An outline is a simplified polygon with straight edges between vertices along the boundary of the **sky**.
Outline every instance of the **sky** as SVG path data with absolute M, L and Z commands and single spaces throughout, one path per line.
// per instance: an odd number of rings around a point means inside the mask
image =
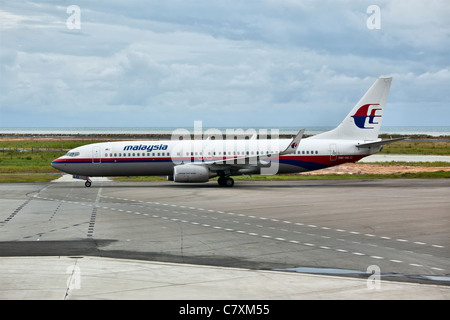
M 338 125 L 378 77 L 394 77 L 383 121 L 383 126 L 450 126 L 450 1 L 446 0 L 384 0 L 258 0 L 218 0 L 84 1 L 78 0 L 40 1 L 0 0 L 0 127 L 121 127 L 192 127 L 195 121 L 202 121 L 203 127 L 239 128 L 244 127 L 306 127 Z

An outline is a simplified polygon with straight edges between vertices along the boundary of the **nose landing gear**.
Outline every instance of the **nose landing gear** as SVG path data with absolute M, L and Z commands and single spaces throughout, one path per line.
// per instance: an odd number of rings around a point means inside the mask
M 88 187 L 90 187 L 92 183 L 92 182 L 88 176 L 77 175 L 73 175 L 74 180 L 75 179 L 86 180 L 85 182 L 85 186 Z

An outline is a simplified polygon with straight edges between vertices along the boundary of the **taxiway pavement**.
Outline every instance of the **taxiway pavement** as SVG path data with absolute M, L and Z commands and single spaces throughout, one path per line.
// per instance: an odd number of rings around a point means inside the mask
M 188 185 L 169 182 L 95 182 L 91 188 L 85 188 L 82 181 L 39 184 L 0 184 L 0 268 L 15 259 L 34 259 L 21 264 L 31 275 L 41 262 L 46 263 L 53 257 L 74 257 L 80 260 L 107 258 L 101 265 L 106 266 L 113 258 L 138 263 L 170 263 L 216 268 L 235 268 L 249 272 L 281 272 L 293 277 L 306 277 L 307 269 L 317 273 L 344 272 L 346 276 L 365 281 L 373 270 L 379 270 L 382 280 L 402 281 L 407 286 L 394 297 L 428 297 L 419 290 L 414 292 L 408 289 L 411 283 L 433 289 L 447 299 L 449 291 L 450 243 L 448 236 L 450 229 L 450 182 L 445 179 L 419 179 L 407 180 L 393 179 L 389 180 L 335 180 L 313 181 L 237 181 L 234 188 L 219 188 L 216 182 Z M 343 286 L 341 291 L 336 289 L 332 298 L 351 297 Z M 373 297 L 368 291 L 358 289 L 355 298 L 364 298 L 364 292 Z M 2 271 L 0 279 L 3 288 L 9 282 Z M 320 298 L 319 287 L 311 297 Z M 289 297 L 277 294 L 274 287 L 272 297 Z M 187 294 L 186 299 L 196 299 L 193 295 Z M 8 292 L 0 290 L 3 299 Z M 323 296 L 327 298 L 332 296 L 324 291 Z M 306 295 L 292 294 L 293 298 Z M 184 276 L 192 277 L 189 271 Z M 91 298 L 96 295 L 85 294 Z

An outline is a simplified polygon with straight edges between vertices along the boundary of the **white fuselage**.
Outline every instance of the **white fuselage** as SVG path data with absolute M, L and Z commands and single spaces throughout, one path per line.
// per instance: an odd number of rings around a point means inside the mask
M 355 162 L 379 150 L 361 149 L 356 148 L 358 141 L 350 140 L 330 140 L 310 139 L 306 138 L 302 140 L 295 154 L 291 154 L 279 156 L 277 154 L 288 146 L 290 139 L 258 140 L 217 140 L 185 141 L 137 141 L 109 142 L 92 144 L 76 148 L 52 162 L 52 166 L 60 170 L 74 175 L 91 176 L 143 176 L 147 175 L 164 176 L 172 176 L 174 166 L 191 163 L 196 164 L 207 163 L 211 161 L 223 160 L 228 164 L 241 164 L 240 169 L 230 175 L 249 173 L 261 174 L 261 168 L 267 168 L 265 174 L 292 173 L 316 170 L 333 166 L 348 162 Z M 249 162 L 248 157 L 253 157 Z M 212 176 L 218 175 L 213 172 Z

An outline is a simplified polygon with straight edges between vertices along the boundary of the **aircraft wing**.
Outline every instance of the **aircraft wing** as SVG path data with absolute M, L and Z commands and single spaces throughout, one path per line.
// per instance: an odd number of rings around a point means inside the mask
M 299 145 L 305 129 L 301 129 L 297 134 L 291 141 L 286 149 L 280 152 L 272 154 L 265 154 L 253 156 L 244 156 L 224 159 L 208 161 L 207 160 L 197 164 L 209 166 L 212 169 L 217 170 L 221 170 L 234 168 L 238 169 L 247 168 L 258 166 L 259 167 L 270 166 L 270 161 L 265 161 L 265 159 L 275 156 L 275 157 L 288 154 L 292 154 L 296 152 Z

